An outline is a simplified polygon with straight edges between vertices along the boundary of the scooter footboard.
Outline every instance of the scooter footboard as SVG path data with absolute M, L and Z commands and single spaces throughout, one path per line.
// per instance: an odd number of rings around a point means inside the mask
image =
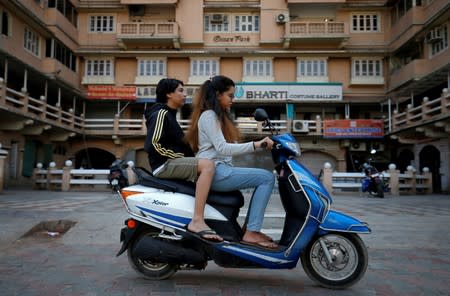
M 367 223 L 358 220 L 348 215 L 339 212 L 333 211 L 329 211 L 328 215 L 324 221 L 319 227 L 319 234 L 326 233 L 331 231 L 336 232 L 336 231 L 341 232 L 366 233 L 371 233 L 371 229 L 369 228 Z

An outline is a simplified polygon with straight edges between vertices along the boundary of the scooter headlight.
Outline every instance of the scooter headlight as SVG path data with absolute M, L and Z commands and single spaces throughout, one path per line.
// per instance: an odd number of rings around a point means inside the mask
M 288 148 L 294 152 L 296 157 L 300 156 L 301 154 L 300 145 L 297 143 L 291 142 L 287 142 L 286 144 Z

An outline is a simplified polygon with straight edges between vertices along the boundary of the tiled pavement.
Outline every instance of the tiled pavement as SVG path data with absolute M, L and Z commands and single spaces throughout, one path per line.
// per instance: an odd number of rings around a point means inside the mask
M 333 208 L 368 222 L 373 230 L 373 234 L 361 236 L 369 249 L 369 267 L 363 279 L 353 287 L 342 291 L 336 291 L 320 288 L 307 278 L 300 265 L 292 270 L 223 269 L 210 262 L 205 271 L 180 271 L 170 280 L 155 282 L 143 279 L 130 268 L 126 256 L 114 257 L 119 247 L 118 235 L 126 215 L 119 200 L 109 192 L 72 192 L 66 193 L 42 191 L 8 190 L 0 194 L 0 289 L 2 295 L 234 295 L 450 295 L 450 239 L 448 232 L 450 221 L 450 196 L 441 195 L 388 197 L 384 199 L 365 198 L 342 194 L 335 196 Z M 26 231 L 41 220 L 68 219 L 78 223 L 61 238 L 20 238 Z M 267 211 L 264 228 L 276 236 L 283 221 L 282 209 L 277 196 L 273 196 Z

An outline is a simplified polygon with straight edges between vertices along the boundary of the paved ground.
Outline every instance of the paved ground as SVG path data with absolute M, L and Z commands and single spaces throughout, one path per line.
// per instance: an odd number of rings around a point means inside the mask
M 211 262 L 204 271 L 181 271 L 169 280 L 156 282 L 145 280 L 132 270 L 125 256 L 114 257 L 119 248 L 119 232 L 126 215 L 119 200 L 111 192 L 73 192 L 69 193 L 10 189 L 0 194 L 0 295 L 234 295 L 446 295 L 450 295 L 450 238 L 449 234 L 450 214 L 450 195 L 440 195 L 388 197 L 384 199 L 364 198 L 358 195 L 336 195 L 334 201 L 333 208 L 347 213 L 369 223 L 374 233 L 362 236 L 369 250 L 369 266 L 366 274 L 360 282 L 347 290 L 337 291 L 320 288 L 307 278 L 301 267 L 291 270 L 222 269 Z M 41 221 L 61 219 L 73 220 L 77 223 L 61 238 L 43 237 L 21 238 L 28 230 Z M 282 209 L 278 196 L 274 196 L 268 209 L 264 226 L 267 232 L 276 237 L 281 233 Z

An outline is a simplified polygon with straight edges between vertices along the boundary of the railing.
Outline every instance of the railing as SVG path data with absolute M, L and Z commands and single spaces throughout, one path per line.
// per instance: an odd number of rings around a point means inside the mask
M 288 28 L 287 30 L 289 37 L 299 37 L 318 36 L 320 39 L 320 36 L 325 37 L 341 37 L 347 34 L 346 25 L 344 22 L 297 22 L 293 21 L 286 24 Z
M 133 22 L 131 23 L 123 23 L 119 24 L 119 31 L 118 38 L 124 39 L 131 38 L 155 38 L 168 37 L 172 38 L 175 37 L 179 37 L 178 28 L 177 23 L 171 22 L 154 23 L 148 22 Z
M 81 134 L 94 135 L 145 135 L 146 131 L 145 118 L 121 118 L 117 115 L 110 118 L 101 119 L 99 118 L 86 118 L 74 114 L 73 110 L 63 110 L 61 107 L 48 104 L 45 100 L 32 98 L 25 93 L 14 90 L 6 86 L 0 77 L 0 108 L 14 113 L 19 114 L 25 118 L 35 119 L 45 124 L 49 124 L 63 128 L 69 131 Z M 409 105 L 405 111 L 401 112 L 395 110 L 392 115 L 392 128 L 391 132 L 396 132 L 433 121 L 446 120 L 450 115 L 450 95 L 447 89 L 444 89 L 441 97 L 433 99 L 424 98 L 421 105 L 414 107 Z M 236 120 L 237 123 L 243 134 L 250 133 L 261 132 L 262 128 L 256 121 L 248 120 Z M 323 134 L 322 128 L 323 124 L 323 120 L 319 118 L 315 120 L 308 121 L 308 134 L 319 136 Z M 286 120 L 276 120 L 272 121 L 280 132 L 291 132 L 291 122 Z M 179 120 L 181 126 L 185 131 L 189 125 L 189 120 Z M 385 123 L 385 130 L 388 130 L 389 122 L 386 118 Z
M 441 97 L 431 100 L 429 100 L 426 96 L 423 100 L 421 105 L 414 107 L 412 105 L 408 105 L 406 110 L 400 113 L 395 109 L 392 118 L 393 127 L 393 131 L 400 130 L 421 124 L 429 122 L 431 120 L 436 120 L 445 119 L 450 116 L 450 95 L 447 89 L 444 89 Z
M 399 171 L 395 169 L 390 169 L 382 173 L 384 180 L 388 182 L 391 195 L 426 193 L 432 193 L 432 175 L 428 170 L 424 170 L 423 174 L 418 174 L 412 169 L 404 173 L 399 173 Z M 362 186 L 361 181 L 365 176 L 363 173 L 358 173 L 336 172 L 328 167 L 324 167 L 321 179 L 326 189 L 331 193 L 346 191 L 360 192 Z
M 48 104 L 43 97 L 40 99 L 36 99 L 27 95 L 26 93 L 17 91 L 10 88 L 7 88 L 2 79 L 0 77 L 0 108 L 5 108 L 9 111 L 17 114 L 21 114 L 24 118 L 28 118 L 35 119 L 47 124 L 51 124 L 71 131 L 80 133 L 83 126 L 83 118 L 74 114 L 73 110 L 64 111 L 61 107 Z
M 34 189 L 58 190 L 67 191 L 76 189 L 87 190 L 98 189 L 102 190 L 111 189 L 107 177 L 110 170 L 88 169 L 74 169 L 69 167 L 65 167 L 62 169 L 51 168 L 47 169 L 42 169 L 36 168 L 33 173 Z

